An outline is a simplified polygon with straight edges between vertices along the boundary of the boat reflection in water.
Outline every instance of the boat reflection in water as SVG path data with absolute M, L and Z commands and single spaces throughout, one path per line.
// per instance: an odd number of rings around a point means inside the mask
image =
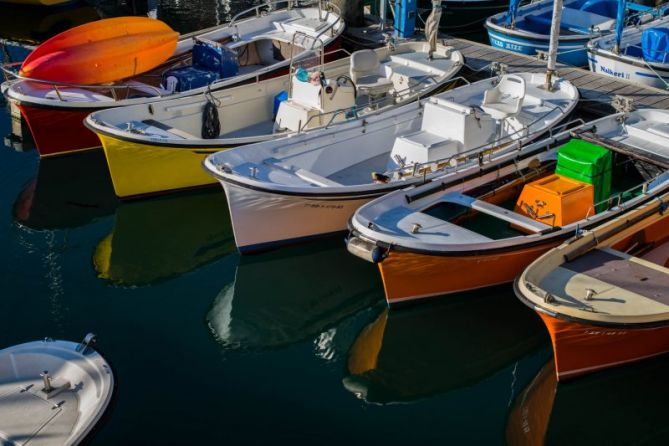
M 317 335 L 343 319 L 381 300 L 384 294 L 380 282 L 376 277 L 373 266 L 348 254 L 341 240 L 328 240 L 313 244 L 293 246 L 286 249 L 252 256 L 241 256 L 234 281 L 221 290 L 207 316 L 208 323 L 215 338 L 227 348 L 254 349 L 283 346 Z
M 543 444 L 566 445 L 621 444 L 667 444 L 669 440 L 669 429 L 666 419 L 666 402 L 669 397 L 669 388 L 666 384 L 666 378 L 669 374 L 669 357 L 663 356 L 631 364 L 621 368 L 607 370 L 558 385 L 553 358 L 544 366 L 534 379 L 517 397 L 509 413 L 506 430 L 506 444 L 535 446 Z
M 472 293 L 453 299 L 439 301 L 409 308 L 384 310 L 376 320 L 364 328 L 349 350 L 348 375 L 343 381 L 344 387 L 366 402 L 382 404 L 411 401 L 476 383 L 509 365 L 548 342 L 542 327 L 532 315 L 516 304 L 508 291 L 499 289 L 493 295 L 485 296 L 481 293 Z
M 233 252 L 235 248 L 224 195 L 221 191 L 205 193 L 188 193 L 139 202 L 129 202 L 120 204 L 116 211 L 112 232 L 99 242 L 94 254 L 93 261 L 98 277 L 123 286 L 144 285 L 185 273 Z
M 22 190 L 14 203 L 13 211 L 14 221 L 33 230 L 50 230 L 76 227 L 88 223 L 94 219 L 112 214 L 119 201 L 114 194 L 103 151 L 96 151 L 68 157 L 40 159 L 37 174 Z

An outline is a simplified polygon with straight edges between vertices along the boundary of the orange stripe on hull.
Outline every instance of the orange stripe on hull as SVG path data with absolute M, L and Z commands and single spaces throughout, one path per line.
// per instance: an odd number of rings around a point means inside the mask
M 512 282 L 533 260 L 557 244 L 551 243 L 504 253 L 487 254 L 464 256 L 442 256 L 392 251 L 379 265 L 387 300 L 389 304 L 410 300 L 459 292 Z
M 569 379 L 599 370 L 616 366 L 669 352 L 669 326 L 651 328 L 607 327 L 601 327 L 562 320 L 542 313 L 538 313 L 548 328 L 552 341 L 558 381 Z

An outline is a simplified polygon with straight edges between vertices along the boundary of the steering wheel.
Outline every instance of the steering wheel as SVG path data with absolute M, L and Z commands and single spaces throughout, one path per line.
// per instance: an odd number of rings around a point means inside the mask
M 340 87 L 350 83 L 354 90 L 354 99 L 357 99 L 357 89 L 356 85 L 352 79 L 349 76 L 345 75 L 341 75 L 336 78 L 336 83 L 338 87 Z

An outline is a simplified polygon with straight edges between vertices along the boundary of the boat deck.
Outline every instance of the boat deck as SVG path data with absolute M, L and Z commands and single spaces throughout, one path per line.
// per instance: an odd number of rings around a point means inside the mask
M 554 301 L 550 303 L 542 302 L 541 306 L 545 309 L 584 320 L 619 323 L 648 323 L 666 321 L 669 310 L 669 276 L 665 267 L 642 258 L 638 258 L 607 248 L 600 248 L 592 251 L 570 262 L 566 262 L 543 278 L 539 286 L 554 297 Z M 589 299 L 588 292 L 592 295 Z
M 558 75 L 569 80 L 579 89 L 581 95 L 580 108 L 585 111 L 600 116 L 608 115 L 614 110 L 610 104 L 615 96 L 623 96 L 631 99 L 636 108 L 654 108 L 665 109 L 669 108 L 669 92 L 590 72 L 590 70 L 558 64 Z M 489 67 L 493 61 L 505 65 L 508 73 L 521 72 L 545 72 L 546 62 L 534 57 L 503 50 L 486 45 L 459 38 L 443 37 L 442 43 L 453 47 L 458 50 L 464 55 L 467 68 L 463 73 L 464 77 L 471 81 L 489 77 L 490 73 Z
M 72 390 L 63 391 L 50 400 L 41 395 L 42 383 L 40 379 L 21 379 L 0 384 L 0 444 L 15 445 L 22 445 L 28 443 L 32 445 L 60 445 L 68 438 L 79 415 L 79 403 L 76 393 Z

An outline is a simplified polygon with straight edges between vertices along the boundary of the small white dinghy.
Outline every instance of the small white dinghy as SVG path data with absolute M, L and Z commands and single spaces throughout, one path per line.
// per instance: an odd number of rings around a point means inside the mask
M 109 405 L 114 389 L 114 379 L 111 368 L 102 356 L 90 346 L 95 340 L 94 334 L 88 334 L 81 343 L 49 339 L 25 343 L 0 350 L 0 444 L 6 445 L 72 445 L 81 442 L 91 431 Z
M 358 207 L 378 196 L 443 175 L 455 182 L 476 174 L 483 165 L 494 165 L 502 153 L 511 152 L 555 126 L 573 110 L 578 100 L 578 90 L 566 80 L 554 79 L 549 90 L 544 88 L 545 75 L 533 73 L 520 73 L 481 81 L 394 109 L 330 128 L 216 153 L 205 160 L 205 168 L 222 183 L 227 196 L 236 243 L 241 252 L 267 249 L 277 245 L 345 231 L 347 221 Z

